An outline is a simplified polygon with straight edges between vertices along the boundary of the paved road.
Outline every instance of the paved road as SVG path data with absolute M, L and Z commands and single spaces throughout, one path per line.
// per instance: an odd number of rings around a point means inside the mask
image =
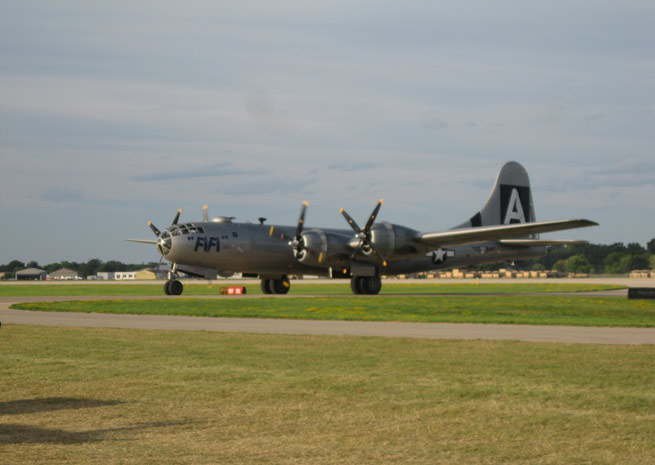
M 41 312 L 10 310 L 11 302 L 42 300 L 71 300 L 71 297 L 51 298 L 5 298 L 0 299 L 0 322 L 7 324 L 19 324 L 53 326 L 144 329 L 284 334 L 296 334 L 352 336 L 403 337 L 409 338 L 448 339 L 516 340 L 536 342 L 590 343 L 601 344 L 655 344 L 655 328 L 616 328 L 475 324 L 429 323 L 371 322 L 263 319 L 214 318 L 152 315 L 129 315 Z

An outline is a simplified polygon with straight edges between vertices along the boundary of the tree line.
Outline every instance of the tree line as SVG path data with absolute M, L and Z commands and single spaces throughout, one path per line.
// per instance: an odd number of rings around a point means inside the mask
M 33 268 L 42 269 L 49 273 L 65 268 L 73 270 L 77 272 L 83 277 L 92 276 L 100 272 L 133 271 L 141 270 L 145 268 L 157 268 L 158 262 L 152 262 L 137 264 L 127 264 L 114 260 L 104 262 L 99 259 L 95 258 L 83 263 L 64 261 L 52 263 L 42 266 L 35 261 L 30 261 L 26 263 L 18 260 L 13 260 L 5 265 L 0 265 L 0 272 L 6 272 L 4 279 L 10 279 L 14 277 L 16 272 L 28 268 Z
M 556 270 L 564 272 L 599 274 L 626 274 L 633 270 L 655 269 L 655 237 L 644 247 L 638 243 L 616 243 L 608 245 L 598 244 L 588 244 L 568 246 L 555 246 L 543 257 L 537 260 L 519 261 L 515 262 L 516 269 L 525 270 Z M 41 266 L 35 261 L 25 263 L 18 260 L 13 260 L 5 265 L 0 265 L 0 272 L 5 272 L 4 280 L 13 278 L 15 272 L 27 268 L 38 268 L 50 273 L 62 268 L 67 268 L 78 272 L 81 276 L 85 277 L 94 275 L 98 272 L 137 271 L 145 268 L 156 268 L 159 263 L 153 262 L 138 264 L 126 264 L 119 261 L 112 260 L 104 262 L 100 259 L 94 258 L 85 263 L 63 261 Z M 486 270 L 494 270 L 508 266 L 502 263 L 482 266 Z
M 554 270 L 572 273 L 607 274 L 626 274 L 633 270 L 655 269 L 655 238 L 649 241 L 645 247 L 638 243 L 616 243 L 608 245 L 602 244 L 586 244 L 567 246 L 555 246 L 544 256 L 536 260 L 518 261 L 514 264 L 520 269 L 527 270 Z

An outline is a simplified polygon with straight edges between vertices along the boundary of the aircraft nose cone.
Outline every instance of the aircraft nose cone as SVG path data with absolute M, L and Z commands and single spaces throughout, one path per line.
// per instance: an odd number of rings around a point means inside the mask
M 161 235 L 158 243 L 157 242 L 157 246 L 159 253 L 163 256 L 167 256 L 170 252 L 172 248 L 172 239 L 170 234 L 168 231 L 164 231 Z

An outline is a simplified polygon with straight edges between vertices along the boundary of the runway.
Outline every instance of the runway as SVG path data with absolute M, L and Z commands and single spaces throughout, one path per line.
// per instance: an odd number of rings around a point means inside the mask
M 31 301 L 58 300 L 96 300 L 102 297 L 2 297 L 0 301 L 0 321 L 4 324 L 14 324 L 71 327 L 148 329 L 153 330 L 171 330 L 278 334 L 385 337 L 404 338 L 486 340 L 510 340 L 536 342 L 611 344 L 655 344 L 655 328 L 631 328 L 552 326 L 436 323 L 372 322 L 230 318 L 220 318 L 150 315 L 132 315 L 48 312 L 9 310 L 11 303 Z M 108 298 L 119 299 L 131 298 L 114 296 Z

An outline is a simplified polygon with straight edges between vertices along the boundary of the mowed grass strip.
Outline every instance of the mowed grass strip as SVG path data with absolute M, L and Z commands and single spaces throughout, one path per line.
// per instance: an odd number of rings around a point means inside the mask
M 216 299 L 188 299 L 105 300 L 23 303 L 12 305 L 14 309 L 64 312 L 177 315 L 219 317 L 304 319 L 309 320 L 341 320 L 478 323 L 551 325 L 655 327 L 655 300 L 629 300 L 621 297 L 543 296 L 510 295 L 506 296 L 470 296 L 417 296 L 407 297 L 385 296 L 346 297 L 332 296 L 328 297 L 264 298 L 249 299 L 236 297 Z
M 646 464 L 655 457 L 655 352 L 652 347 L 550 344 L 486 341 L 440 341 L 339 337 L 254 335 L 39 327 L 5 325 L 0 333 L 0 446 L 2 463 L 103 464 L 137 463 L 142 464 L 392 464 L 533 463 Z
M 392 283 L 384 282 L 381 294 L 461 294 L 529 293 L 580 292 L 599 291 L 625 288 L 626 286 L 597 284 L 557 283 L 457 283 Z M 147 296 L 164 294 L 164 282 L 149 284 L 127 284 L 120 282 L 101 284 L 75 284 L 51 282 L 40 284 L 0 284 L 0 296 Z M 348 281 L 316 284 L 292 281 L 290 293 L 297 295 L 348 295 L 352 294 Z M 221 287 L 235 285 L 246 286 L 248 294 L 262 295 L 259 281 L 241 282 L 239 284 L 227 281 L 215 281 L 211 283 L 198 283 L 186 284 L 184 288 L 184 296 L 203 295 L 219 295 Z

